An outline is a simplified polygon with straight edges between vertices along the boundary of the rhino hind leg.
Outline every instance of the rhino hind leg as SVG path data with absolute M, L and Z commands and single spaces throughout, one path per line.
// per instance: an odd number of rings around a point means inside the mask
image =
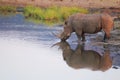
M 106 33 L 104 33 L 104 37 L 102 41 L 105 42 L 106 42 Z
M 105 32 L 103 40 L 103 42 L 107 42 L 108 41 L 110 37 L 110 33 L 107 33 Z
M 107 42 L 109 40 L 110 36 L 110 29 L 103 29 L 103 30 L 105 34 L 104 35 L 103 42 Z

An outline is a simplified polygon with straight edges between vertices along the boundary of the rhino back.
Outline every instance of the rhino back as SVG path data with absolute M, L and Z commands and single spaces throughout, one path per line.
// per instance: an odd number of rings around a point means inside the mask
M 103 29 L 111 29 L 109 30 L 113 29 L 114 25 L 114 24 L 113 20 L 111 16 L 107 14 L 102 14 L 102 25 Z
M 82 14 L 78 15 L 79 14 L 75 15 L 74 15 L 69 18 L 69 22 L 72 27 L 74 30 L 76 32 L 80 30 L 82 30 L 82 32 L 87 33 L 95 33 L 97 28 L 101 27 L 101 21 L 100 14 L 94 14 L 80 15 Z

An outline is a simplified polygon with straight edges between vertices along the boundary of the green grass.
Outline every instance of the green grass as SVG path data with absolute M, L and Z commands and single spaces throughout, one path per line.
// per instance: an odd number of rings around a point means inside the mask
M 26 21 L 31 22 L 37 24 L 42 24 L 50 26 L 58 25 L 63 24 L 63 21 L 53 20 L 55 19 L 51 20 L 40 20 L 32 18 L 27 18 Z
M 7 12 L 11 13 L 9 12 L 15 12 L 16 11 L 16 7 L 10 6 L 0 6 L 0 13 Z
M 69 16 L 75 13 L 86 13 L 84 14 L 88 13 L 88 10 L 83 8 L 75 7 L 61 7 L 60 10 L 60 14 L 62 19 L 65 19 Z
M 63 21 L 67 18 L 69 18 L 67 17 L 75 13 L 86 13 L 84 14 L 88 13 L 88 10 L 83 8 L 77 7 L 67 7 L 63 6 L 65 7 L 52 6 L 47 8 L 43 8 L 32 6 L 28 6 L 24 7 L 24 14 L 23 12 L 24 16 L 28 19 L 26 20 L 30 19 L 30 21 L 33 21 L 39 23 L 55 24 L 55 23 Z M 7 14 L 11 13 L 15 13 L 16 11 L 16 7 L 10 6 L 0 6 L 0 13 Z
M 60 21 L 65 19 L 69 16 L 75 13 L 86 13 L 84 14 L 88 13 L 88 10 L 83 8 L 75 7 L 62 7 L 54 6 L 46 8 L 42 8 L 31 6 L 26 6 L 24 10 L 24 14 L 26 18 L 33 18 L 37 20 L 42 20 L 42 21 L 46 20 L 44 21 L 49 20 L 47 21 L 53 20 Z

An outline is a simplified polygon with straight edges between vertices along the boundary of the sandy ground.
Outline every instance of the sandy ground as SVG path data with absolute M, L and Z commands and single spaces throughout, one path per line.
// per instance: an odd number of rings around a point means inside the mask
M 91 8 L 101 8 L 105 7 L 103 8 L 107 7 L 105 8 L 112 7 L 118 7 L 116 8 L 120 7 L 120 0 L 0 0 L 0 5 L 14 5 L 18 6 L 33 5 L 43 7 L 51 6 L 51 5 L 66 6 L 77 6 Z

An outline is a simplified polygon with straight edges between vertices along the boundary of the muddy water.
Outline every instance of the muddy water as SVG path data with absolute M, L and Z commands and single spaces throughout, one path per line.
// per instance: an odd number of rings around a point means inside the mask
M 120 79 L 120 68 L 119 70 L 120 64 L 120 49 L 119 45 L 104 45 L 100 43 L 100 40 L 93 40 L 98 36 L 94 35 L 85 35 L 87 36 L 87 40 L 84 45 L 82 44 L 83 43 L 79 44 L 76 42 L 77 39 L 75 35 L 73 34 L 67 42 L 63 42 L 59 43 L 59 39 L 53 36 L 52 32 L 58 32 L 63 28 L 60 26 L 56 26 L 52 27 L 41 24 L 35 24 L 31 22 L 26 21 L 22 15 L 23 14 L 15 14 L 17 15 L 7 16 L 0 16 L 0 80 L 116 80 Z M 96 35 L 101 37 L 104 35 L 101 33 L 100 33 Z M 58 45 L 54 46 L 53 45 L 57 43 L 57 44 Z

